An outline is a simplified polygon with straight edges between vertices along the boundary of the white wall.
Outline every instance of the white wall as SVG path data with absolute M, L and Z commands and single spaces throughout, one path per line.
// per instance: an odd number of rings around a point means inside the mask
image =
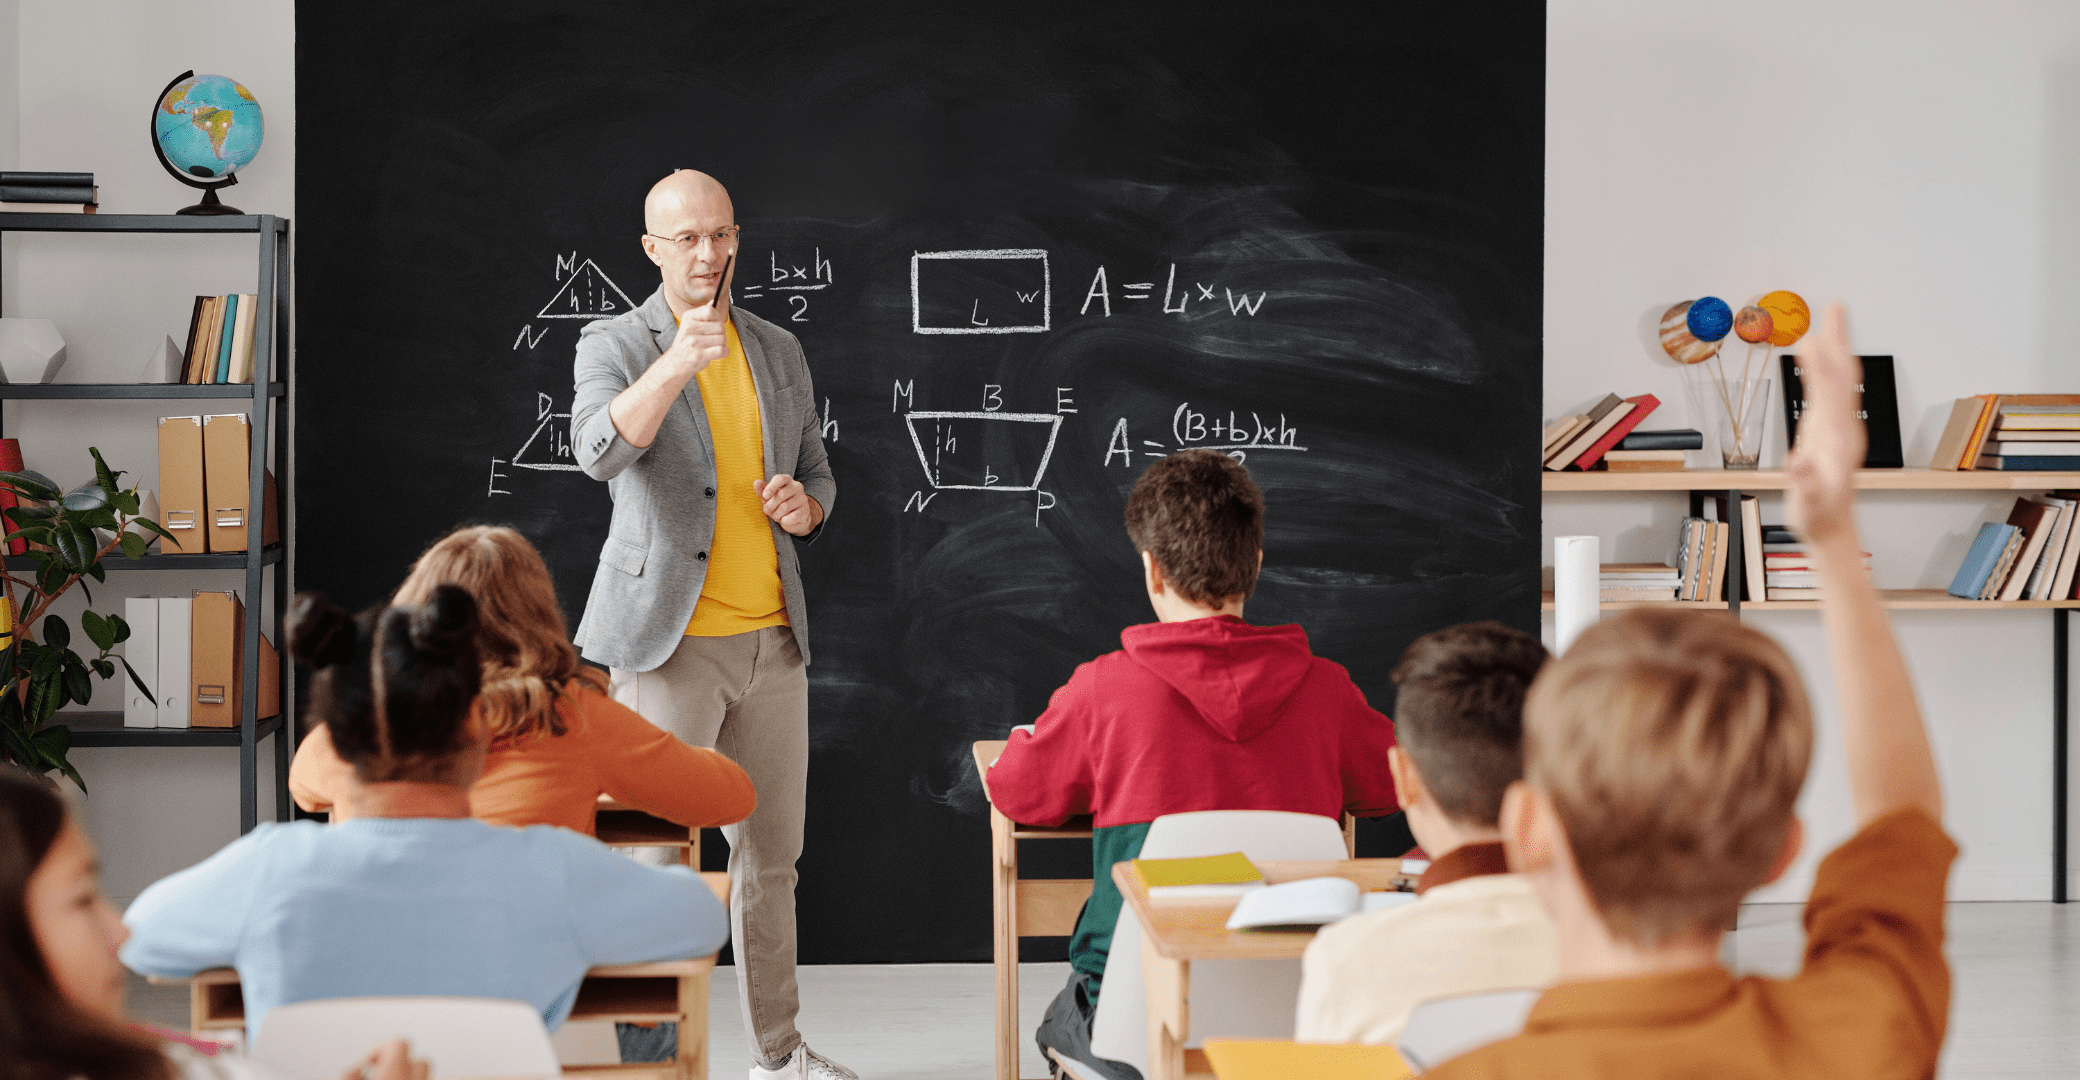
M 166 213 L 197 201 L 200 193 L 166 175 L 150 148 L 146 122 L 159 90 L 183 70 L 232 75 L 253 91 L 263 107 L 267 133 L 259 156 L 220 197 L 247 212 L 293 216 L 294 103 L 294 6 L 284 0 L 230 0 L 209 4 L 207 20 L 187 6 L 143 0 L 3 0 L 0 29 L 15 26 L 0 61 L 0 162 L 24 169 L 95 172 L 104 213 Z M 135 382 L 147 357 L 164 336 L 184 336 L 194 295 L 255 291 L 258 237 L 9 235 L 0 244 L 0 311 L 56 320 L 69 345 L 61 382 Z M 87 823 L 102 849 L 106 888 L 120 903 L 160 876 L 199 860 L 238 835 L 237 750 L 84 749 L 72 755 L 92 791 L 84 804 Z M 69 486 L 91 478 L 90 445 L 100 447 L 110 464 L 153 483 L 157 472 L 154 418 L 177 411 L 173 402 L 36 402 L 5 405 L 5 434 L 22 439 L 27 464 Z M 106 589 L 95 590 L 98 610 L 119 610 L 122 595 L 180 595 L 193 588 L 243 589 L 242 571 L 113 573 Z M 272 813 L 268 766 L 263 765 L 262 820 Z M 121 708 L 113 690 L 97 692 L 97 709 Z M 75 621 L 80 602 L 60 609 Z
M 1738 305 L 1785 287 L 1813 302 L 1847 301 L 1858 351 L 1896 356 L 1907 462 L 1925 465 L 1953 398 L 1987 392 L 2080 391 L 2080 359 L 2069 323 L 2080 298 L 2080 7 L 2067 0 L 2002 0 L 1998 2 L 1553 0 L 1549 6 L 1545 320 L 1547 417 L 1573 412 L 1606 392 L 1653 393 L 1665 403 L 1647 427 L 1703 426 L 1710 421 L 1642 325 L 1671 303 L 1711 293 Z M 1895 620 L 1932 725 L 1947 796 L 1947 825 L 1965 849 L 1952 885 L 1956 899 L 2037 899 L 2049 897 L 2051 616 L 2047 612 L 1897 613 Z M 2004 515 L 2013 496 L 1888 493 L 1865 496 L 1859 512 L 1881 587 L 1944 587 L 1979 521 Z M 1798 657 L 1821 704 L 1822 742 L 1804 802 L 1811 848 L 1788 881 L 1760 898 L 1802 897 L 1817 857 L 1851 830 L 1823 644 L 1815 613 L 1749 613 Z M 1599 534 L 1607 562 L 1668 559 L 1683 495 L 1547 497 L 1545 512 L 1546 562 L 1554 534 Z M 1781 405 L 1772 404 L 1767 466 L 1782 462 Z M 1765 498 L 1765 521 L 1782 521 L 1778 502 Z

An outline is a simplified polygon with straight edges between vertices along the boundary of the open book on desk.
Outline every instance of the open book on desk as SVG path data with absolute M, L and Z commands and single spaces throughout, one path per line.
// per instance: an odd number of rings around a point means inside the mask
M 1401 906 L 1416 901 L 1416 895 L 1411 892 L 1363 892 L 1355 882 L 1339 877 L 1317 877 L 1262 887 L 1243 896 L 1225 926 L 1230 930 L 1320 926 L 1354 915 Z

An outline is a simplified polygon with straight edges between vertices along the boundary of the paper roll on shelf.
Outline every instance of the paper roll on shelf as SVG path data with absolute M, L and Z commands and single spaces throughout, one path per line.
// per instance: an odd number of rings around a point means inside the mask
M 1554 539 L 1555 654 L 1564 654 L 1579 634 L 1598 621 L 1601 607 L 1599 538 L 1595 536 L 1559 536 Z

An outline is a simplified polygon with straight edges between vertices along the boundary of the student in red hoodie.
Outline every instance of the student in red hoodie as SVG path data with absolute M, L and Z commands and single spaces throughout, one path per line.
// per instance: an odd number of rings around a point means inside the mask
M 1094 889 L 1070 941 L 1071 979 L 1035 1035 L 1044 1052 L 1052 1048 L 1113 1076 L 1131 1076 L 1135 1069 L 1090 1055 L 1089 1031 L 1121 898 L 1110 877 L 1113 863 L 1136 858 L 1151 821 L 1164 814 L 1223 809 L 1280 810 L 1339 817 L 1344 809 L 1363 816 L 1390 814 L 1397 805 L 1386 752 L 1395 742 L 1390 720 L 1370 707 L 1342 665 L 1313 656 L 1300 626 L 1256 627 L 1240 618 L 1261 568 L 1265 510 L 1261 495 L 1243 465 L 1212 450 L 1187 450 L 1157 461 L 1139 479 L 1126 505 L 1126 528 L 1143 562 L 1147 595 L 1159 621 L 1124 629 L 1121 649 L 1079 666 L 1031 729 L 1016 729 L 986 779 L 994 806 L 1017 822 L 1050 826 L 1085 812 L 1094 815 Z

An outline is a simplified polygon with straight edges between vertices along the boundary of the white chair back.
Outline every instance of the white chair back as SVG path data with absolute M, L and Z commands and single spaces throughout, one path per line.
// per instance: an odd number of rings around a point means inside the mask
M 1280 811 L 1233 810 L 1164 815 L 1151 824 L 1140 852 L 1142 858 L 1193 858 L 1240 851 L 1253 862 L 1339 860 L 1350 857 L 1339 821 L 1317 815 Z M 1207 1037 L 1292 1039 L 1301 972 L 1298 960 L 1195 961 L 1191 966 L 1191 1046 Z M 1122 908 L 1114 930 L 1092 1032 L 1092 1050 L 1098 1057 L 1129 1063 L 1147 1075 L 1149 1039 L 1141 959 L 1142 931 L 1130 908 Z
M 334 1080 L 360 1065 L 377 1045 L 398 1038 L 408 1039 L 413 1057 L 428 1060 L 433 1080 L 473 1077 L 559 1076 L 561 1069 L 539 1012 L 523 1001 L 451 997 L 370 997 L 317 1000 L 280 1006 L 268 1013 L 252 1045 L 252 1059 L 282 1080 Z

